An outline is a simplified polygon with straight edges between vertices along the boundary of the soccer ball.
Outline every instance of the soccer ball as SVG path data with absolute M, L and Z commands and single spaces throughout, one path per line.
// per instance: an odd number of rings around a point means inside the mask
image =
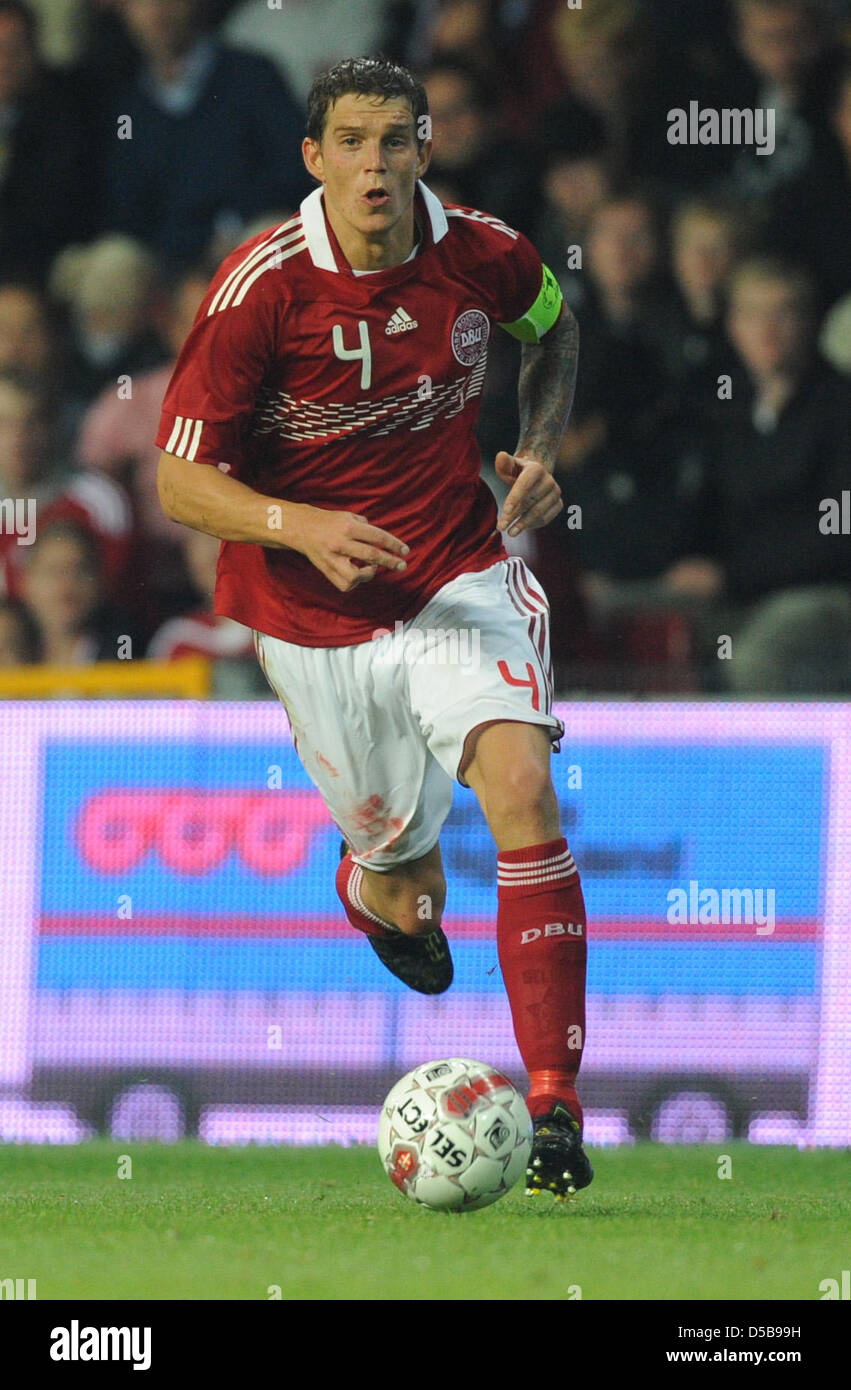
M 411 1199 L 435 1210 L 470 1211 L 495 1203 L 512 1187 L 527 1166 L 532 1140 L 532 1122 L 523 1097 L 503 1074 L 486 1064 L 461 1057 L 423 1063 L 397 1082 L 385 1100 L 380 1117 L 378 1147 L 385 1171 L 400 1191 Z

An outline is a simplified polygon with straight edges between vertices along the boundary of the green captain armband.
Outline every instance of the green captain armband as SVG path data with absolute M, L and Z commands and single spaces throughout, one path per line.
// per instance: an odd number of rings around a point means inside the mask
M 524 343 L 538 343 L 554 324 L 559 316 L 563 300 L 560 285 L 550 269 L 544 264 L 542 284 L 537 297 L 527 312 L 515 321 L 498 325 L 512 336 Z

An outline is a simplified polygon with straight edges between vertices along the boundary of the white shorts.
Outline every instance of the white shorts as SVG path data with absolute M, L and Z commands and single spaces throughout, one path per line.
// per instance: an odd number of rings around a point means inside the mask
M 543 591 L 520 557 L 510 557 L 481 572 L 462 574 L 442 587 L 415 618 L 364 643 L 334 648 L 301 646 L 255 631 L 256 652 L 269 682 L 287 712 L 297 752 L 358 863 L 380 872 L 425 855 L 435 844 L 452 804 L 454 778 L 465 785 L 459 771 L 467 735 L 484 722 L 504 719 L 548 728 L 556 751 L 565 727 L 551 712 L 553 690 L 549 640 L 549 606 Z

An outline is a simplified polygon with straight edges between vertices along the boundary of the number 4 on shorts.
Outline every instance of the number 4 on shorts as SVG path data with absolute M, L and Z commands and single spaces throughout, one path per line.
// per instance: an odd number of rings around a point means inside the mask
M 536 711 L 540 710 L 539 686 L 532 666 L 527 662 L 525 667 L 527 675 L 526 680 L 512 675 L 505 660 L 499 660 L 497 664 L 500 675 L 510 685 L 516 687 L 525 687 L 531 690 L 532 698 L 532 706 Z

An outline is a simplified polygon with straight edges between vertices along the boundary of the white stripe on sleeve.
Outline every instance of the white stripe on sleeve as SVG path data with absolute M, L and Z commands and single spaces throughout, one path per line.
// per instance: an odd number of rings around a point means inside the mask
M 179 434 L 184 422 L 184 417 L 178 416 L 175 417 L 175 423 L 171 434 L 165 447 L 167 452 L 173 453 Z

